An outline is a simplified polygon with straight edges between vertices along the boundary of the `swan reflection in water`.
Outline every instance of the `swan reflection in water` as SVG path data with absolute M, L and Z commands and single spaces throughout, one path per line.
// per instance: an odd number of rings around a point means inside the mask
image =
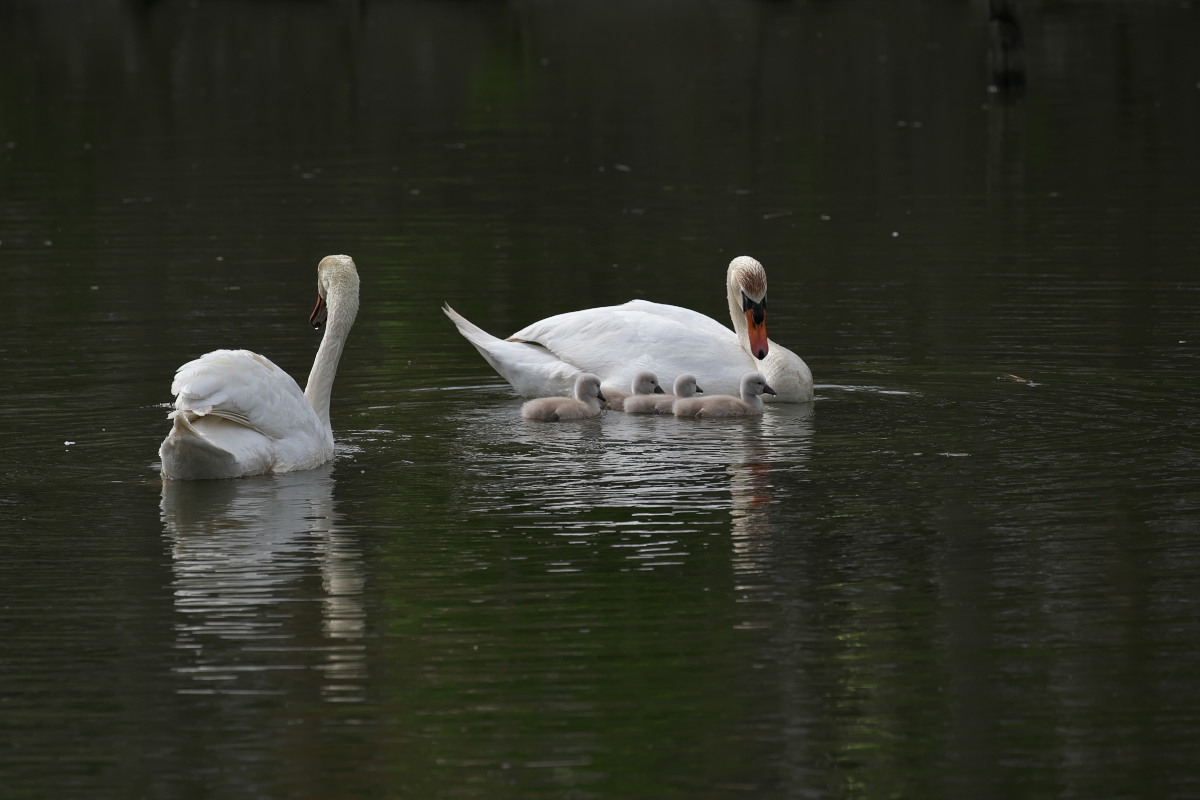
M 354 537 L 338 528 L 333 496 L 332 464 L 309 471 L 234 480 L 188 482 L 167 480 L 163 486 L 160 506 L 165 538 L 172 556 L 174 601 L 177 612 L 176 647 L 191 654 L 187 664 L 177 670 L 195 680 L 187 692 L 286 694 L 289 686 L 278 679 L 278 670 L 319 670 L 323 676 L 319 691 L 327 701 L 361 701 L 366 677 L 364 655 L 363 562 Z M 320 576 L 320 591 L 314 591 L 315 577 Z
M 477 403 L 458 418 L 464 485 L 460 494 L 470 513 L 506 516 L 511 530 L 556 537 L 543 540 L 549 571 L 564 572 L 586 570 L 585 552 L 603 550 L 620 553 L 629 569 L 646 570 L 684 563 L 695 550 L 730 536 L 735 571 L 758 568 L 754 552 L 779 531 L 778 511 L 792 488 L 777 489 L 779 478 L 804 469 L 812 440 L 812 404 L 771 406 L 763 416 L 708 421 L 606 412 L 601 419 L 555 425 L 517 421 L 513 404 Z M 573 546 L 568 548 L 552 546 L 554 541 Z

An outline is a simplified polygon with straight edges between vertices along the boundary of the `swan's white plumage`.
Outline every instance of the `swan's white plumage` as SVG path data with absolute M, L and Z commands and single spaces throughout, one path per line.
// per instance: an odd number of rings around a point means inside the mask
M 358 277 L 353 261 L 347 256 L 329 256 L 318 266 L 318 312 L 327 307 L 328 323 L 305 392 L 293 378 L 264 356 L 247 350 L 215 350 L 178 368 L 171 390 L 175 397 L 175 410 L 168 415 L 174 426 L 160 447 L 163 477 L 177 479 L 227 478 L 314 468 L 333 456 L 333 436 L 329 416 L 329 398 L 340 355 L 358 309 Z
M 740 396 L 720 395 L 712 395 L 701 397 L 682 398 L 676 401 L 673 407 L 673 413 L 677 417 L 712 418 L 749 416 L 763 414 L 763 394 L 774 394 L 774 390 L 767 382 L 761 372 L 753 371 L 744 375 L 740 387 Z
M 765 343 L 766 276 L 760 263 L 744 255 L 731 261 L 727 275 L 727 297 L 734 331 L 705 315 L 680 307 L 641 300 L 555 315 L 531 324 L 503 340 L 488 334 L 446 305 L 443 309 L 462 334 L 519 394 L 530 396 L 567 393 L 576 375 L 583 370 L 600 376 L 604 390 L 624 390 L 638 371 L 649 370 L 670 383 L 682 372 L 700 375 L 713 392 L 737 394 L 743 374 L 753 369 L 763 372 L 777 391 L 779 400 L 804 403 L 812 399 L 812 373 L 799 356 L 771 341 L 762 360 L 754 357 L 743 306 L 744 298 L 760 305 L 758 332 Z

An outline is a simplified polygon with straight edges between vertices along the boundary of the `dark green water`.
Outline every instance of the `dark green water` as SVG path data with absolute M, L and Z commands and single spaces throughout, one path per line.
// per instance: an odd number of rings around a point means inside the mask
M 1200 329 L 1200 8 L 1178 3 L 1025 3 L 1026 92 L 990 94 L 984 3 L 797 2 L 14 2 L 0 5 L 0 436 L 0 786 L 4 797 L 409 797 L 414 798 L 1197 797 L 1195 743 L 1200 737 Z M 771 277 L 771 336 L 805 357 L 817 378 L 817 402 L 722 424 L 617 416 L 568 426 L 522 423 L 517 399 L 439 312 L 444 300 L 498 335 L 551 313 L 644 297 L 724 316 L 724 265 L 743 252 L 763 260 Z M 155 464 L 174 367 L 214 347 L 251 347 L 304 379 L 319 336 L 307 326 L 319 257 L 351 253 L 363 277 L 363 305 L 333 393 L 337 460 L 311 473 L 164 487 Z

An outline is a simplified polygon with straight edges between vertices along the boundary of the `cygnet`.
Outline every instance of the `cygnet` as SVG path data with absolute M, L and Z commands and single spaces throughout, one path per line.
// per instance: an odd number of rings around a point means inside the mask
M 676 417 L 704 418 L 733 417 L 763 414 L 762 394 L 776 394 L 760 372 L 750 372 L 743 376 L 741 384 L 741 398 L 725 395 L 715 395 L 701 398 L 697 397 L 680 399 L 674 404 L 673 411 Z
M 540 398 L 528 401 L 522 405 L 522 416 L 526 419 L 544 421 L 577 420 L 598 417 L 601 412 L 601 402 L 607 400 L 601 391 L 599 378 L 592 373 L 582 373 L 577 376 L 574 389 L 575 397 L 552 397 Z
M 635 397 L 659 395 L 663 394 L 663 390 L 659 384 L 657 377 L 652 371 L 641 371 L 636 374 L 631 384 L 631 392 L 611 389 L 605 393 L 607 409 L 615 411 L 626 411 L 626 400 Z

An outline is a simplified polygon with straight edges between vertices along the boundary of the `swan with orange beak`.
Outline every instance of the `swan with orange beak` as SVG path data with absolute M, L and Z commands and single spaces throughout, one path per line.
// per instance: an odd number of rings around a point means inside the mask
M 640 300 L 560 314 L 542 319 L 502 340 L 486 332 L 446 305 L 443 310 L 463 335 L 519 394 L 530 397 L 569 394 L 579 372 L 597 374 L 605 391 L 626 389 L 639 371 L 653 371 L 664 384 L 671 384 L 679 374 L 691 373 L 712 393 L 738 395 L 744 373 L 758 370 L 776 391 L 773 402 L 809 402 L 814 394 L 811 371 L 800 357 L 767 337 L 767 278 L 762 264 L 747 255 L 732 259 L 727 270 L 727 296 L 732 330 L 704 314 L 681 307 Z

